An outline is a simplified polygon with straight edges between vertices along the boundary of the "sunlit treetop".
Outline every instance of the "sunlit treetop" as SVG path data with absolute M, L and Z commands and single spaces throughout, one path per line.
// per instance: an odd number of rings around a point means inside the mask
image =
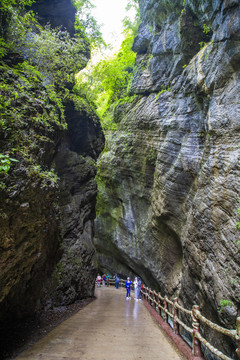
M 111 108 L 115 106 L 119 101 L 124 100 L 129 101 L 129 92 L 134 71 L 134 67 L 136 54 L 132 50 L 132 45 L 139 23 L 139 15 L 136 1 L 132 0 L 128 7 L 136 6 L 136 15 L 134 21 L 127 17 L 126 16 L 123 22 L 124 28 L 124 39 L 118 51 L 108 57 L 101 57 L 97 63 L 92 63 L 77 75 L 77 83 L 75 87 L 76 92 L 81 96 L 86 98 L 91 103 L 93 103 L 100 118 L 104 130 L 113 129 L 116 127 L 112 120 L 112 113 Z
M 84 35 L 89 41 L 93 48 L 94 47 L 98 47 L 105 44 L 103 40 L 101 30 L 100 31 L 101 26 L 98 24 L 96 19 L 92 16 L 91 11 L 95 6 L 94 6 L 90 0 L 72 0 L 75 7 L 77 11 L 75 25 L 76 32 L 80 34 L 80 36 Z

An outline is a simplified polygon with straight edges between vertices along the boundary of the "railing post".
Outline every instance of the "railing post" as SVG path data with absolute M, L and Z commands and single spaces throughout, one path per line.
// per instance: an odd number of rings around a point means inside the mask
M 147 286 L 143 285 L 143 289 L 144 293 L 143 296 L 146 301 L 146 287 Z
M 160 298 L 159 293 L 157 294 L 158 300 L 158 312 L 161 317 L 161 313 L 160 302 Z
M 176 299 L 175 297 L 173 300 L 174 305 L 173 312 L 174 317 L 173 318 L 173 323 L 174 331 L 176 335 L 179 335 L 179 324 L 176 320 L 176 316 L 177 318 L 179 314 L 178 309 L 176 306 L 176 305 L 178 301 L 177 297 Z
M 193 337 L 193 355 L 195 356 L 203 359 L 203 355 L 201 349 L 201 342 L 196 338 L 196 334 L 199 333 L 200 333 L 200 322 L 197 318 L 196 316 L 196 312 L 200 312 L 199 306 L 197 305 L 193 305 L 192 310 L 192 319 Z
M 156 312 L 158 307 L 156 304 L 157 300 L 157 294 L 158 293 L 154 292 L 154 308 Z
M 168 315 L 166 311 L 168 311 L 168 307 L 167 296 L 165 296 L 164 299 L 164 321 L 167 322 L 168 322 Z
M 237 338 L 238 344 L 238 349 L 237 347 L 236 352 L 239 359 L 240 357 L 240 317 L 237 317 L 236 324 L 237 336 L 238 340 Z

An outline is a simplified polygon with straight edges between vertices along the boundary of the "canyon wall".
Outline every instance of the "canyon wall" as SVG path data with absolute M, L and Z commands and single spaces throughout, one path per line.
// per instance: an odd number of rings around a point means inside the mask
M 30 66 L 25 60 L 31 55 L 26 47 L 22 52 L 7 52 L 1 60 L 1 110 L 0 153 L 15 159 L 8 173 L 0 172 L 0 284 L 0 320 L 19 318 L 29 315 L 42 308 L 69 304 L 76 300 L 94 295 L 94 285 L 97 269 L 94 247 L 92 243 L 97 189 L 95 179 L 96 169 L 95 162 L 104 145 L 104 138 L 98 118 L 89 104 L 83 99 L 76 98 L 72 90 L 74 83 L 61 84 L 61 89 L 51 82 L 55 74 L 41 74 L 36 66 Z M 64 30 L 74 35 L 75 10 L 70 0 L 40 1 L 34 3 L 33 9 L 38 15 L 38 20 L 42 25 L 49 21 L 53 27 L 62 25 Z M 11 15 L 6 9 L 0 15 L 0 34 L 8 41 L 11 36 Z M 78 55 L 81 65 L 80 70 L 86 65 L 90 57 L 89 44 L 84 40 Z M 33 24 L 29 37 L 34 40 L 35 25 Z
M 107 146 L 99 161 L 99 194 L 98 198 L 95 243 L 101 268 L 105 271 L 117 271 L 124 275 L 135 273 L 148 285 L 171 297 L 178 296 L 181 303 L 190 310 L 193 304 L 198 304 L 205 316 L 228 326 L 234 326 L 240 298 L 239 264 L 239 234 L 236 226 L 239 191 L 240 89 L 240 1 L 215 1 L 205 0 L 167 1 L 139 0 L 141 19 L 139 33 L 132 48 L 137 52 L 136 69 L 132 83 L 130 101 L 115 108 L 114 120 L 117 124 L 117 131 L 108 135 Z M 229 299 L 233 304 L 217 311 L 221 299 Z

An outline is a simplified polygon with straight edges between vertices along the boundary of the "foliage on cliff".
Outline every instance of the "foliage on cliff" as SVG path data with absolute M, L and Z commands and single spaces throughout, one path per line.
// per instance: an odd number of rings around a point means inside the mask
M 75 5 L 77 12 L 75 26 L 76 31 L 83 37 L 87 38 L 91 45 L 91 47 L 98 47 L 105 44 L 103 40 L 102 35 L 100 28 L 100 26 L 97 22 L 95 18 L 92 16 L 91 11 L 94 7 L 90 0 L 73 0 L 73 4 Z
M 0 139 L 0 147 L 5 157 L 11 155 L 9 158 L 12 164 L 11 158 L 21 160 L 21 164 L 25 166 L 29 175 L 36 172 L 42 177 L 41 164 L 43 155 L 42 151 L 46 144 L 53 142 L 55 136 L 54 131 L 66 128 L 63 109 L 62 101 L 53 88 L 42 84 L 42 75 L 34 67 L 30 66 L 26 61 L 11 68 L 5 64 L 0 66 L 0 72 L 2 81 L 0 87 L 0 109 L 1 119 L 0 124 L 1 128 Z
M 49 26 L 41 26 L 32 11 L 27 11 L 26 7 L 32 4 L 33 0 L 11 1 L 0 0 L 0 71 L 1 75 L 0 94 L 0 112 L 1 116 L 0 127 L 0 150 L 1 156 L 0 161 L 1 187 L 4 188 L 9 171 L 13 165 L 23 166 L 28 175 L 37 174 L 42 179 L 48 178 L 55 179 L 54 171 L 47 164 L 43 165 L 46 160 L 44 153 L 46 148 L 52 143 L 58 140 L 60 132 L 67 127 L 64 114 L 64 103 L 73 97 L 71 90 L 74 84 L 74 75 L 87 64 L 90 54 L 90 41 L 87 36 L 77 29 L 74 37 L 70 37 L 68 31 L 58 28 L 54 29 Z M 14 161 L 18 160 L 19 164 Z
M 127 86 L 132 76 L 135 59 L 135 53 L 133 53 L 131 49 L 133 38 L 132 34 L 128 34 L 126 38 L 123 42 L 119 51 L 111 58 L 102 60 L 94 66 L 89 73 L 84 72 L 83 74 L 78 77 L 78 83 L 77 87 L 80 94 L 85 95 L 88 100 L 95 103 L 98 114 L 102 117 L 113 103 L 118 100 L 118 99 L 127 95 Z
M 1 0 L 0 6 L 0 10 L 4 10 L 9 9 L 9 7 L 18 5 L 19 8 L 23 8 L 27 6 L 29 6 L 35 1 L 33 0 L 17 0 L 19 1 L 13 0 Z
M 132 50 L 133 41 L 136 34 L 139 23 L 139 14 L 135 0 L 129 2 L 128 9 L 135 6 L 136 16 L 133 22 L 127 17 L 124 20 L 124 39 L 119 50 L 112 56 L 101 60 L 79 74 L 77 78 L 77 84 L 76 89 L 79 94 L 89 100 L 96 108 L 97 113 L 100 117 L 104 130 L 115 128 L 115 124 L 112 123 L 111 111 L 107 111 L 121 99 L 127 97 L 128 99 L 128 88 L 132 78 L 133 74 L 136 55 Z

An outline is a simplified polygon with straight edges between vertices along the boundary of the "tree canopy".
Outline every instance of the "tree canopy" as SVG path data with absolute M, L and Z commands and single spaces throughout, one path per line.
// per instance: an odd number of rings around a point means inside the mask
M 103 40 L 101 30 L 101 26 L 98 24 L 96 19 L 92 16 L 91 11 L 94 7 L 94 6 L 90 0 L 73 0 L 73 3 L 77 11 L 75 24 L 75 28 L 77 32 L 78 33 L 85 36 L 89 41 L 92 47 L 97 47 L 105 44 Z
M 124 26 L 124 39 L 119 50 L 111 57 L 101 59 L 97 64 L 94 64 L 85 69 L 77 75 L 77 84 L 75 89 L 78 94 L 84 97 L 94 105 L 102 123 L 103 128 L 106 130 L 110 127 L 115 127 L 112 121 L 109 109 L 121 99 L 127 97 L 129 88 L 133 74 L 136 55 L 132 50 L 132 44 L 138 28 L 139 20 L 139 14 L 136 0 L 129 1 L 128 9 L 135 7 L 136 11 L 136 16 L 133 22 L 128 16 L 123 20 Z

